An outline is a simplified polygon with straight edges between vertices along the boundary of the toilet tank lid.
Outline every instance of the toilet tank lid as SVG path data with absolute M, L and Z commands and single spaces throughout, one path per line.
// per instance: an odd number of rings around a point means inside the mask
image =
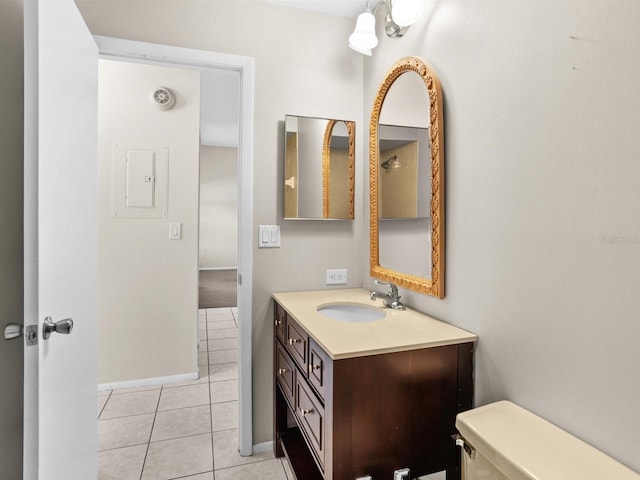
M 500 401 L 458 414 L 456 421 L 456 427 L 465 440 L 508 478 L 514 480 L 640 480 L 639 475 L 605 454 L 547 421 L 524 409 L 508 401 Z

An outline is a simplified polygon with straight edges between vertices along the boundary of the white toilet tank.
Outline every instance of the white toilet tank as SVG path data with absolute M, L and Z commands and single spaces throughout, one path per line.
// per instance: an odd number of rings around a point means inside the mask
M 508 401 L 500 401 L 458 414 L 456 424 L 465 446 L 462 456 L 462 480 L 640 480 L 640 475 L 598 450 L 532 413 Z

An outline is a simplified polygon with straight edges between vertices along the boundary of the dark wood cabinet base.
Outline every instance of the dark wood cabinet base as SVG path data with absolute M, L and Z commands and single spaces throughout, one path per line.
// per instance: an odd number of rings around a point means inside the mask
M 369 475 L 375 480 L 392 479 L 395 469 L 410 468 L 412 478 L 445 470 L 448 480 L 460 480 L 458 450 L 452 437 L 455 433 L 455 418 L 458 413 L 472 408 L 473 384 L 473 342 L 333 360 L 290 318 L 276 305 L 276 321 L 285 321 L 284 332 L 293 331 L 297 337 L 276 335 L 274 343 L 274 451 L 276 456 L 288 458 L 297 480 L 352 480 Z M 291 383 L 299 386 L 292 392 Z

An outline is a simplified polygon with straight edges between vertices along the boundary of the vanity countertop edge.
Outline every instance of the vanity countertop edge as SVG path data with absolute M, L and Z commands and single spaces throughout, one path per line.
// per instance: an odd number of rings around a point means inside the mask
M 370 292 L 362 288 L 352 289 L 335 289 L 273 293 L 273 297 L 284 309 L 306 332 L 316 342 L 335 360 L 371 355 L 465 343 L 477 341 L 477 335 L 407 307 L 403 312 L 384 307 L 381 300 L 371 301 Z M 364 323 L 349 323 L 328 318 L 317 311 L 319 307 L 334 303 L 356 303 L 378 308 L 385 313 L 385 317 L 376 321 Z

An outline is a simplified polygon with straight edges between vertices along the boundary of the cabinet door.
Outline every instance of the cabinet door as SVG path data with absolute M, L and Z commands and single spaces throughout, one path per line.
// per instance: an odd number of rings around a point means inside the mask
M 284 393 L 292 409 L 295 408 L 295 388 L 297 376 L 297 371 L 293 362 L 280 343 L 276 342 L 276 378 Z
M 286 348 L 294 360 L 306 374 L 308 368 L 307 361 L 307 350 L 308 338 L 304 330 L 295 323 L 291 318 L 287 318 L 286 325 Z
M 332 361 L 328 355 L 311 337 L 309 340 L 309 358 L 308 375 L 309 381 L 320 397 L 324 400 L 326 396 L 326 386 L 331 376 Z
M 299 423 L 303 430 L 308 442 L 321 465 L 324 466 L 325 458 L 325 424 L 324 426 L 325 414 L 324 409 L 313 393 L 308 388 L 306 383 L 303 378 L 298 378 L 296 384 L 297 407 L 296 414 L 300 420 Z
M 276 302 L 274 302 L 274 325 L 275 335 L 281 342 L 285 343 L 285 333 L 286 317 L 286 313 L 283 307 Z

